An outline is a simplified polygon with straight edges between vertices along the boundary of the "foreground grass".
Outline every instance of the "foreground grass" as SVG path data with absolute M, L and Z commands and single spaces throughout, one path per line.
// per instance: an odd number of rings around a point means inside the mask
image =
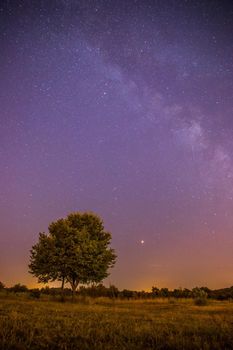
M 148 300 L 144 301 L 113 301 L 105 299 L 90 299 L 80 300 L 75 303 L 61 303 L 41 300 L 33 301 L 25 299 L 4 297 L 0 299 L 0 349 L 6 350 L 41 349 L 89 349 L 117 349 L 121 350 L 128 349 L 158 349 L 162 350 L 177 349 L 220 349 L 233 349 L 233 303 L 225 302 L 212 302 L 207 306 L 200 307 L 194 306 L 193 301 Z

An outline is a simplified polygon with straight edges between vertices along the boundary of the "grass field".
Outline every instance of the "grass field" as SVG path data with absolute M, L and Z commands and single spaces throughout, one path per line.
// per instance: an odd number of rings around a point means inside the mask
M 212 301 L 206 306 L 195 306 L 192 300 L 172 300 L 164 299 L 156 300 L 114 301 L 102 298 L 96 299 L 89 298 L 78 300 L 74 303 L 68 302 L 64 303 L 42 300 L 35 301 L 25 298 L 5 296 L 0 298 L 0 348 L 6 350 L 41 349 L 97 349 L 144 349 L 204 349 L 214 350 L 233 349 L 233 303 Z

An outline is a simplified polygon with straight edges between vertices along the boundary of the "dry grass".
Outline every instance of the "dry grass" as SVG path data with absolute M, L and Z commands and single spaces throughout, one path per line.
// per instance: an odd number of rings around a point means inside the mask
M 162 349 L 166 350 L 173 349 L 197 349 L 214 350 L 233 349 L 233 303 L 225 302 L 212 302 L 205 306 L 195 306 L 192 300 L 174 300 L 162 299 L 158 300 L 114 301 L 103 298 L 96 299 L 84 298 L 78 300 L 73 304 L 69 302 L 63 303 L 42 300 L 34 301 L 19 297 L 11 298 L 5 296 L 0 299 L 0 348 L 6 350 L 41 349 L 89 349 L 118 349 L 122 350 L 127 349 Z

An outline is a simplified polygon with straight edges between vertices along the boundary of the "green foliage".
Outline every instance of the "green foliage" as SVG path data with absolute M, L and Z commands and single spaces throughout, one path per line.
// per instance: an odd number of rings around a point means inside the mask
M 29 268 L 29 272 L 38 278 L 38 281 L 44 283 L 57 280 L 70 283 L 73 291 L 75 291 L 79 283 L 85 284 L 92 282 L 98 283 L 108 276 L 108 269 L 114 265 L 116 259 L 116 255 L 113 249 L 109 248 L 111 238 L 111 234 L 105 231 L 102 220 L 96 215 L 92 213 L 81 213 L 77 212 L 68 215 L 65 219 L 60 219 L 54 222 L 49 225 L 49 232 L 47 236 L 44 232 L 39 234 L 39 242 L 32 247 Z
M 194 300 L 195 305 L 199 306 L 203 306 L 207 305 L 207 299 L 208 295 L 206 291 L 205 292 L 204 288 L 199 288 L 197 287 L 192 290 L 192 293 Z

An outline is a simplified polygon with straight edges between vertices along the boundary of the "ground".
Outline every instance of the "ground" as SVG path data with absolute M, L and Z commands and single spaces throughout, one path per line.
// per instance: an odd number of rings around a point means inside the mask
M 223 302 L 217 301 L 211 301 L 205 306 L 195 306 L 192 300 L 173 300 L 165 299 L 128 301 L 124 300 L 112 300 L 104 298 L 93 299 L 89 298 L 77 299 L 73 304 L 70 300 L 63 303 L 52 300 L 31 300 L 26 296 L 0 296 L 0 348 L 6 350 L 41 349 L 76 349 L 96 350 L 103 349 L 130 349 L 134 350 L 141 349 L 157 349 L 161 350 L 178 349 L 205 349 L 214 350 L 233 349 L 233 303 L 228 301 Z

